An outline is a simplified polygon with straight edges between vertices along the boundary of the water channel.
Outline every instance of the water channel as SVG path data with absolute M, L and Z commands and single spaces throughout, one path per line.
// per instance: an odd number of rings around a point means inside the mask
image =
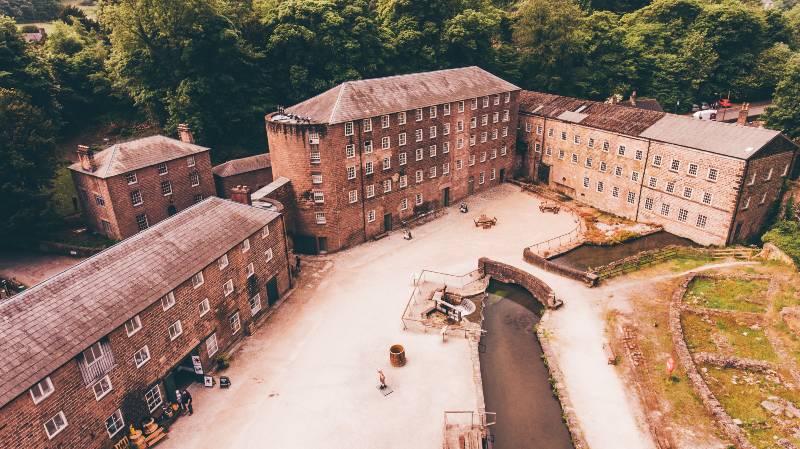
M 643 251 L 661 248 L 669 245 L 698 246 L 690 240 L 663 231 L 627 242 L 611 246 L 598 246 L 585 244 L 550 260 L 557 264 L 581 270 L 585 270 L 590 267 L 596 267 L 631 256 Z
M 549 381 L 549 372 L 542 359 L 542 350 L 534 329 L 539 320 L 542 305 L 525 289 L 513 284 L 505 284 L 492 280 L 487 290 L 489 297 L 484 306 L 484 328 L 487 332 L 482 338 L 480 360 L 484 393 L 487 411 L 496 412 L 496 424 L 490 427 L 495 439 L 493 449 L 573 449 L 568 429 L 562 419 L 562 408 L 552 393 Z

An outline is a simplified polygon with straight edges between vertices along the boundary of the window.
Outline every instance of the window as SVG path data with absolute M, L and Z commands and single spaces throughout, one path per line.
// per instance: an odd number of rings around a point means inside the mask
M 494 123 L 498 123 L 499 121 L 499 112 L 494 112 L 492 116 L 492 122 Z
M 593 161 L 591 157 L 587 157 L 585 160 L 585 167 L 590 168 L 592 167 Z
M 415 196 L 415 204 L 418 206 L 423 204 L 423 197 L 421 193 L 417 193 Z
M 429 156 L 431 157 L 435 157 L 437 153 L 437 149 L 436 145 L 431 145 L 429 148 Z
M 511 98 L 510 92 L 506 92 L 504 96 L 505 97 L 504 100 L 505 103 L 509 103 L 510 101 L 510 96 Z
M 407 175 L 401 175 L 399 179 L 399 186 L 400 188 L 404 188 L 407 187 Z
M 416 183 L 420 183 L 423 181 L 424 173 L 422 170 L 417 170 L 415 174 L 415 179 Z
M 392 181 L 391 179 L 387 179 L 383 181 L 383 189 L 384 193 L 387 193 L 391 192 L 392 188 Z
M 161 189 L 162 195 L 167 196 L 171 195 L 172 191 L 171 182 L 167 180 L 168 181 L 162 181 L 161 184 Z
M 397 115 L 398 123 L 399 125 L 403 125 L 406 124 L 406 112 L 399 112 Z
M 500 152 L 501 156 L 505 156 L 507 153 L 507 148 L 506 146 L 502 146 L 500 149 Z
M 50 377 L 48 376 L 39 382 L 30 389 L 30 393 L 34 404 L 37 404 L 54 392 L 54 387 Z
M 623 170 L 621 166 L 615 166 L 614 172 L 615 176 L 621 177 L 623 173 Z
M 161 302 L 163 310 L 165 311 L 169 309 L 173 306 L 174 306 L 176 302 L 174 294 L 172 291 L 171 291 L 161 298 Z
M 487 155 L 485 151 L 481 154 L 481 157 L 480 162 L 485 162 L 487 158 Z
M 459 101 L 458 104 L 458 111 L 459 113 L 463 113 L 465 109 L 464 101 Z
M 750 204 L 751 198 L 752 197 L 747 197 L 743 205 L 742 209 L 744 210 L 748 209 Z
M 578 134 L 574 135 L 573 140 L 574 144 L 579 145 L 581 143 L 581 139 L 580 135 L 576 135 Z
M 696 226 L 700 228 L 705 228 L 707 223 L 707 216 L 703 215 L 698 215 L 696 223 Z
M 210 304 L 208 298 L 204 298 L 199 304 L 198 306 L 199 314 L 200 317 L 204 316 L 210 309 Z
M 642 160 L 643 158 L 643 154 L 642 150 L 636 150 L 635 153 L 635 160 Z
M 448 163 L 444 163 L 442 167 L 442 174 L 445 175 L 449 174 L 450 170 L 450 164 Z
M 323 175 L 320 173 L 312 173 L 311 176 L 312 184 L 322 184 L 323 180 Z
M 138 332 L 142 327 L 140 316 L 138 314 L 130 319 L 125 323 L 125 328 L 127 336 L 131 336 Z
M 159 163 L 157 166 L 157 170 L 159 174 L 160 175 L 164 175 L 168 173 L 168 168 L 166 163 Z
M 784 177 L 787 176 L 789 169 L 789 164 L 786 164 L 782 172 L 782 175 L 780 176 Z
M 450 147 L 450 142 L 443 142 L 442 145 L 442 153 L 445 154 L 449 153 Z
M 545 154 L 548 156 L 552 156 L 552 150 L 550 146 L 547 146 L 545 150 Z
M 639 180 L 639 172 L 636 171 L 632 171 L 631 176 L 631 180 L 635 182 L 638 182 Z
M 386 136 L 387 137 L 382 137 L 381 141 L 381 145 L 382 149 L 389 149 L 390 147 L 390 137 Z
M 369 209 L 367 216 L 367 221 L 370 222 L 374 222 L 376 218 L 376 214 L 374 209 L 370 210 Z
M 230 279 L 224 283 L 223 288 L 223 292 L 225 297 L 226 297 L 233 293 L 234 289 L 234 287 L 232 279 Z
M 633 192 L 628 192 L 627 197 L 627 202 L 631 204 L 634 204 L 635 202 L 635 193 Z
M 500 94 L 495 94 L 493 100 L 493 104 L 495 105 L 499 105 L 500 103 Z
M 470 120 L 470 128 L 476 128 L 477 124 L 477 119 L 476 117 L 472 117 Z
M 241 328 L 240 316 L 238 311 L 229 317 L 229 324 L 231 329 L 231 333 L 234 334 L 238 332 Z
M 593 148 L 594 146 L 594 138 L 589 138 L 587 142 L 587 147 L 589 148 Z
M 676 172 L 679 170 L 680 166 L 680 161 L 676 159 L 671 160 L 670 171 Z
M 662 157 L 659 155 L 655 155 L 653 156 L 652 165 L 656 167 L 660 167 L 662 164 Z
M 354 134 L 353 129 L 353 122 L 346 122 L 344 128 L 344 132 L 345 136 L 350 136 Z
M 256 295 L 250 298 L 249 298 L 248 302 L 250 307 L 251 312 L 251 316 L 254 316 L 261 310 L 262 306 L 260 297 L 260 293 L 257 293 Z
M 605 161 L 601 161 L 600 166 L 600 171 L 604 173 L 607 171 L 607 164 Z
M 195 289 L 202 285 L 204 283 L 204 279 L 202 271 L 197 273 L 192 277 L 192 284 Z
M 365 140 L 364 143 L 364 150 L 365 154 L 371 154 L 373 150 L 372 140 Z
M 422 141 L 423 139 L 423 130 L 421 129 L 416 129 L 415 132 L 415 141 L 418 142 Z
M 407 142 L 407 137 L 405 132 L 401 132 L 403 133 L 399 133 L 398 138 L 398 145 L 401 146 L 405 146 Z
M 415 154 L 415 160 L 418 161 L 422 160 L 423 158 L 423 149 L 419 148 L 420 149 L 416 149 Z
M 203 195 L 201 194 L 194 194 L 193 197 L 193 204 L 196 204 L 203 200 Z
M 756 177 L 756 173 L 755 170 L 752 174 L 751 178 L 748 184 L 749 185 L 753 185 L 755 183 Z
M 356 168 L 353 166 L 348 166 L 346 170 L 347 170 L 347 179 L 350 180 L 355 179 L 356 175 Z
M 423 112 L 421 108 L 417 108 L 415 111 L 415 117 L 416 121 L 421 121 L 423 118 Z
M 147 345 L 146 345 L 134 353 L 134 361 L 137 368 L 139 368 L 145 364 L 146 362 L 150 360 L 150 356 L 149 349 Z
M 326 224 L 326 217 L 324 212 L 315 212 L 315 220 L 317 224 Z
M 66 428 L 68 424 L 63 412 L 59 411 L 56 415 L 49 420 L 44 423 L 45 430 L 49 439 L 53 438 L 65 428 Z
M 429 178 L 435 178 L 437 175 L 437 166 L 431 166 L 429 169 Z
M 496 140 L 498 137 L 498 130 L 496 129 L 492 129 L 491 136 L 492 140 Z
M 681 208 L 679 208 L 678 219 L 678 221 L 682 222 L 686 222 L 686 221 L 688 217 L 688 210 Z
M 583 180 L 583 186 L 584 188 L 588 188 L 590 184 L 590 179 L 588 177 L 584 177 Z
M 356 203 L 358 200 L 358 191 L 356 190 L 351 190 L 350 192 L 349 190 L 348 199 L 349 203 Z
M 199 173 L 197 171 L 193 171 L 189 174 L 189 178 L 191 186 L 198 186 L 200 183 Z
M 125 178 L 128 184 L 136 184 L 138 181 L 136 173 L 130 172 L 132 173 L 127 173 L 125 174 Z
M 691 176 L 697 176 L 698 170 L 698 165 L 693 163 L 689 163 L 691 164 L 688 164 L 687 174 Z
M 92 387 L 94 393 L 97 401 L 98 401 L 112 390 L 112 385 L 108 376 L 106 376 L 97 381 Z
M 448 116 L 450 115 L 451 111 L 451 106 L 449 103 L 445 103 L 444 105 L 443 103 L 443 115 Z
M 310 153 L 310 162 L 313 164 L 317 164 L 321 163 L 321 155 L 319 151 L 320 150 L 312 150 Z
M 398 154 L 399 164 L 401 166 L 406 165 L 407 161 L 407 154 L 406 152 L 402 152 Z
M 456 162 L 456 169 L 459 170 L 463 168 L 463 161 L 462 159 L 458 159 Z
M 759 204 L 764 204 L 766 200 L 767 194 L 768 193 L 764 192 L 760 200 Z
M 229 263 L 228 260 L 227 254 L 223 254 L 217 261 L 219 269 L 221 270 L 228 266 Z
M 485 108 L 489 106 L 489 98 L 488 96 L 484 96 L 482 100 L 482 107 Z
M 458 119 L 456 129 L 457 127 L 457 132 L 463 132 L 464 128 L 464 125 L 462 120 L 459 120 Z
M 187 166 L 189 167 L 193 167 L 196 165 L 194 156 L 190 156 L 188 157 L 187 158 Z
M 572 153 L 571 158 L 571 162 L 574 163 L 578 163 L 578 155 L 576 153 Z
M 541 135 L 543 131 L 543 129 L 542 125 L 537 125 L 536 129 L 536 133 L 539 135 Z
M 266 262 L 268 262 L 272 260 L 273 258 L 274 257 L 272 248 L 268 248 L 266 252 L 265 253 L 265 258 Z
M 488 124 L 488 114 L 483 114 L 481 117 L 481 125 L 484 126 Z
M 456 148 L 459 149 L 463 148 L 464 146 L 464 142 L 462 137 L 458 137 L 456 143 Z
M 645 203 L 644 206 L 646 210 L 652 210 L 654 202 L 653 199 L 648 197 L 648 198 L 645 199 Z
M 668 217 L 670 209 L 670 205 L 666 203 L 663 203 L 661 207 L 661 214 Z
M 218 343 L 216 333 L 213 333 L 205 340 L 207 353 L 208 357 L 211 357 L 218 352 Z
M 443 126 L 443 135 L 449 135 L 450 133 L 450 123 L 444 123 Z
M 131 200 L 133 206 L 138 206 L 142 204 L 143 204 L 143 199 L 140 191 L 139 190 L 135 190 L 130 193 Z M 141 227 L 140 230 L 142 230 Z
M 390 124 L 390 119 L 389 115 L 385 115 L 381 116 L 381 127 L 384 128 L 389 128 Z
M 604 190 L 604 183 L 603 181 L 599 181 L 597 182 L 597 186 L 596 188 L 597 192 L 603 192 Z
M 318 191 L 314 191 L 313 194 L 313 199 L 314 203 L 319 204 L 323 204 L 324 202 L 324 192 Z
M 118 433 L 124 427 L 124 423 L 122 415 L 120 409 L 118 409 L 106 420 L 105 424 L 109 437 L 112 437 Z
M 469 138 L 469 144 L 470 146 L 474 146 L 476 143 L 476 137 L 473 133 Z
M 178 320 L 171 325 L 169 326 L 168 331 L 170 338 L 171 341 L 175 340 L 176 338 L 182 334 L 182 325 L 180 320 Z
M 105 202 L 102 196 L 95 194 L 95 200 L 97 205 L 101 207 L 103 207 L 105 206 Z
M 608 141 L 605 141 L 604 140 L 602 149 L 604 152 L 608 152 L 610 147 L 610 145 Z
M 373 162 L 369 161 L 368 160 L 365 164 L 365 175 L 372 175 L 374 171 L 373 166 Z
M 612 189 L 612 196 L 615 198 L 619 198 L 619 187 L 615 186 Z
M 151 412 L 155 411 L 162 403 L 163 401 L 159 386 L 159 384 L 155 385 L 145 393 L 144 397 L 148 407 L 148 410 Z
M 400 209 L 403 210 L 407 210 L 408 206 L 408 202 L 407 198 L 402 198 L 400 204 Z
M 553 128 L 549 128 L 548 131 L 548 137 L 553 137 L 554 133 L 554 132 Z
M 246 277 L 248 278 L 254 275 L 255 274 L 254 269 L 254 265 L 252 262 L 248 264 L 246 268 Z
M 718 177 L 718 170 L 715 168 L 709 168 L 708 170 L 707 179 L 710 181 L 716 181 Z
M 497 156 L 497 151 L 496 149 L 492 149 L 490 155 L 490 159 L 495 159 Z
M 508 122 L 509 120 L 509 110 L 504 110 L 503 112 L 502 121 L 504 122 Z
M 474 154 L 473 154 L 469 156 L 469 166 L 474 166 L 475 164 L 475 160 L 476 158 Z
M 528 122 L 526 122 L 525 125 L 525 131 L 529 133 L 532 131 L 532 123 Z
M 618 155 L 620 156 L 624 156 L 626 152 L 626 147 L 623 145 L 619 145 L 618 148 Z
M 773 173 L 773 168 L 771 167 L 768 172 L 765 178 L 765 181 L 769 181 L 772 177 Z
M 483 184 L 485 181 L 485 172 L 481 171 L 479 174 L 479 184 Z
M 561 140 L 566 141 L 567 139 L 567 135 L 566 131 L 562 131 L 561 134 Z
M 561 160 L 563 160 L 565 156 L 565 154 L 564 150 L 559 150 L 559 153 L 558 158 Z
M 673 181 L 671 181 L 667 183 L 666 190 L 669 193 L 674 193 L 675 187 L 675 182 Z
M 471 109 L 473 110 L 477 109 L 478 105 L 478 100 L 477 98 L 473 98 L 472 100 L 471 98 Z
M 250 247 L 249 239 L 245 239 L 242 243 L 242 252 L 245 253 L 248 251 L 249 251 Z
M 658 181 L 657 178 L 651 176 L 649 179 L 649 181 L 648 186 L 651 188 L 657 188 Z
M 437 114 L 437 107 L 435 106 L 430 106 L 429 109 L 429 118 L 436 118 Z
M 709 206 L 712 202 L 713 198 L 712 194 L 708 192 L 704 192 L 703 196 L 702 201 L 704 204 L 709 204 Z
M 692 188 L 687 186 L 688 187 L 684 187 L 683 196 L 688 199 L 692 198 L 693 190 Z

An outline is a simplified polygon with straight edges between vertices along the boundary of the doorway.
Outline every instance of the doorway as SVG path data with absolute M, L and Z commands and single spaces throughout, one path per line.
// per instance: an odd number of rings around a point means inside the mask
M 388 232 L 392 230 L 392 213 L 388 213 L 384 215 L 383 222 L 384 228 L 384 232 Z
M 328 250 L 327 237 L 318 237 L 318 252 L 321 253 L 326 253 Z
M 501 168 L 499 171 L 499 182 L 502 183 L 505 181 L 505 168 Z
M 266 283 L 266 287 L 268 306 L 271 307 L 278 301 L 279 297 L 277 278 L 278 277 L 274 276 Z
M 451 188 L 447 187 L 443 189 L 443 207 L 446 207 L 450 205 L 450 189 Z
M 167 212 L 168 216 L 172 216 L 176 214 L 177 212 L 177 210 L 175 206 L 173 205 L 169 205 L 167 208 Z
M 202 382 L 203 374 L 196 371 L 195 364 L 192 359 L 193 356 L 199 360 L 199 350 L 195 348 L 171 370 L 164 379 L 164 388 L 167 398 L 174 403 L 176 399 L 175 391 L 184 389 L 194 382 Z M 202 367 L 199 369 L 202 371 Z
M 470 176 L 468 179 L 468 195 L 470 195 L 474 193 L 474 176 Z
M 538 167 L 537 176 L 539 181 L 547 184 L 549 183 L 550 171 L 550 166 L 545 164 L 540 164 Z

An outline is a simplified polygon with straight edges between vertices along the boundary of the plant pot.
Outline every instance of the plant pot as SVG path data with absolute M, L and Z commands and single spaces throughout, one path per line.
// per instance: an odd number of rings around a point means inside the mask
M 405 351 L 403 346 L 398 344 L 390 346 L 390 362 L 392 366 L 396 367 L 400 367 L 404 366 L 406 362 L 406 358 Z

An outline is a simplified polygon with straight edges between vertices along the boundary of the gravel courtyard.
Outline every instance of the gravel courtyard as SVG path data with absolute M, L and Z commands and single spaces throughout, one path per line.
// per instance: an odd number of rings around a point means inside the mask
M 566 378 L 567 390 L 592 448 L 652 448 L 652 443 L 640 422 L 638 406 L 626 396 L 625 388 L 613 368 L 607 365 L 602 349 L 604 303 L 581 284 L 539 271 L 522 261 L 522 247 L 569 231 L 576 223 L 568 212 L 555 215 L 539 213 L 537 198 L 506 184 L 469 199 L 470 213 L 462 214 L 452 206 L 443 217 L 413 230 L 413 240 L 405 241 L 400 232 L 331 256 L 310 258 L 293 293 L 240 348 L 226 373 L 234 384 L 228 391 L 193 385 L 195 415 L 182 418 L 171 428 L 169 439 L 159 447 L 166 449 L 238 448 L 441 448 L 444 410 L 476 410 L 476 400 L 467 341 L 452 337 L 444 344 L 438 334 L 403 331 L 400 318 L 412 289 L 411 274 L 426 269 L 461 275 L 476 268 L 478 257 L 485 256 L 528 270 L 548 282 L 567 304 L 555 313 L 547 326 Z M 409 364 L 394 369 L 388 363 L 388 347 L 396 342 L 405 346 Z M 498 225 L 488 230 L 476 228 L 471 219 L 482 213 L 498 218 Z M 383 369 L 394 392 L 385 398 L 377 389 L 377 369 Z

